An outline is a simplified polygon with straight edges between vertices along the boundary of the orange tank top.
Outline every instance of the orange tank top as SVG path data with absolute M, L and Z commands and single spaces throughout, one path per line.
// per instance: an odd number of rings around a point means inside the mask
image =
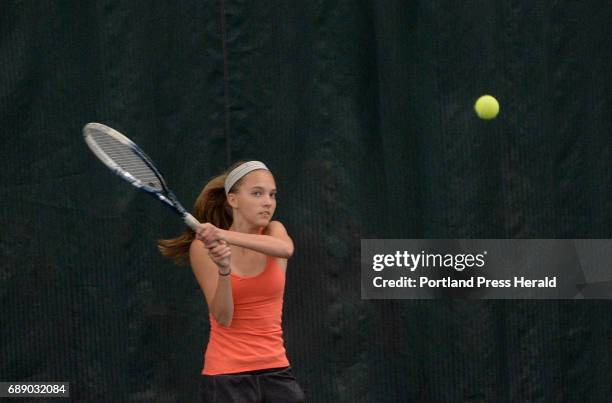
M 232 273 L 231 278 L 234 307 L 232 322 L 229 328 L 218 324 L 212 315 L 209 315 L 211 328 L 209 340 L 204 359 L 203 375 L 214 375 L 288 366 L 283 338 L 282 325 L 282 313 L 285 276 L 276 259 L 268 255 L 266 266 L 261 274 L 251 277 L 241 277 Z

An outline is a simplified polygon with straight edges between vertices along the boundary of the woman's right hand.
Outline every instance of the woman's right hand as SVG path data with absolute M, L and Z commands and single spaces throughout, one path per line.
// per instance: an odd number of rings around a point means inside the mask
M 229 245 L 224 241 L 216 241 L 212 247 L 208 248 L 209 255 L 211 258 L 217 265 L 222 272 L 226 272 L 230 270 L 231 254 L 231 249 Z

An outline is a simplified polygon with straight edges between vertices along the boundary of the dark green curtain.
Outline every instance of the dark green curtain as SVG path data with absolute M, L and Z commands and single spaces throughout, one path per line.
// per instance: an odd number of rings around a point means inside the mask
M 278 216 L 295 240 L 296 252 L 288 268 L 284 316 L 286 346 L 294 371 L 311 402 L 604 402 L 612 396 L 612 305 L 607 301 L 366 301 L 360 299 L 359 241 L 363 238 L 610 238 L 612 225 L 612 99 L 612 9 L 605 0 L 413 1 L 80 1 L 12 1 L 0 3 L 0 120 L 2 132 L 0 208 L 0 381 L 70 381 L 75 401 L 197 402 L 199 376 L 208 329 L 206 304 L 189 268 L 177 268 L 157 254 L 155 240 L 182 232 L 181 221 L 163 206 L 114 177 L 86 148 L 79 130 L 89 121 L 103 122 L 127 134 L 157 162 L 180 199 L 190 206 L 205 183 L 238 159 L 260 159 L 274 171 L 279 189 Z M 476 118 L 471 105 L 484 92 L 498 97 L 502 108 L 498 119 L 486 122 Z

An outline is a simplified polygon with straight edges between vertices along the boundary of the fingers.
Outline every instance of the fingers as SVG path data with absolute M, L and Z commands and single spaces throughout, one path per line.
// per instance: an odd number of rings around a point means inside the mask
M 217 241 L 211 241 L 213 242 L 202 241 L 207 249 L 211 249 L 216 247 L 220 245 L 227 245 L 227 243 L 225 241 L 221 240 Z
M 228 244 L 220 243 L 223 241 L 216 240 L 210 241 L 204 240 L 201 242 L 203 242 L 206 248 L 211 249 L 220 245 L 226 246 Z
M 231 256 L 231 251 L 226 251 L 222 253 L 219 257 L 219 259 L 224 260 L 222 259 L 230 258 Z
M 228 250 L 232 251 L 231 250 L 229 246 L 218 243 L 216 245 L 210 248 L 207 249 L 213 253 L 219 254 Z
M 195 238 L 203 242 L 207 248 L 213 247 L 216 243 L 220 241 L 224 241 L 222 237 L 222 232 L 218 228 L 213 225 L 209 223 L 204 223 L 199 225 L 195 232 Z
M 223 259 L 231 256 L 231 249 L 229 246 L 220 244 L 210 249 L 209 250 L 209 254 L 213 259 L 214 260 Z
M 209 234 L 211 225 L 210 223 L 202 223 L 197 226 L 197 227 L 195 231 L 196 235 L 196 237 L 201 238 L 203 238 Z

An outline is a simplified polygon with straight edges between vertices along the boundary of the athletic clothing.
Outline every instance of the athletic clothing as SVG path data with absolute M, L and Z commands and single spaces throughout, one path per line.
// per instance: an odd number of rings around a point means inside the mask
M 247 402 L 258 403 L 302 403 L 306 399 L 303 392 L 293 375 L 290 367 L 286 367 L 243 373 L 211 376 L 203 375 L 200 384 L 200 391 L 202 402 L 209 403 L 231 403 L 236 402 L 243 403 Z
M 275 258 L 268 256 L 266 266 L 260 274 L 250 277 L 241 277 L 232 273 L 231 278 L 234 307 L 232 322 L 229 328 L 219 325 L 211 314 L 210 319 L 211 327 L 209 341 L 205 354 L 202 375 L 213 375 L 228 374 L 289 366 L 284 345 L 282 327 L 282 312 L 285 281 L 285 275 Z

